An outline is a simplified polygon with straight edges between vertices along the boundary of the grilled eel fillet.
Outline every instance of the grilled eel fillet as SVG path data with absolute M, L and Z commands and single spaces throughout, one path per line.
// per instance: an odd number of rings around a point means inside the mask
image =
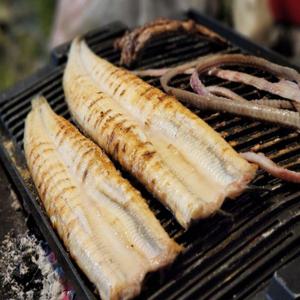
M 133 188 L 119 173 L 105 154 L 92 142 L 80 134 L 78 130 L 67 121 L 53 112 L 43 97 L 33 101 L 33 108 L 26 118 L 24 144 L 26 159 L 36 187 L 52 223 L 71 255 L 90 280 L 94 283 L 103 299 L 128 299 L 136 295 L 140 292 L 142 282 L 147 272 L 156 270 L 172 262 L 181 248 L 168 236 L 150 210 L 138 191 Z
M 233 198 L 240 194 L 255 175 L 256 167 L 239 156 L 216 132 L 197 116 L 181 104 L 173 97 L 148 84 L 130 72 L 116 67 L 107 61 L 95 55 L 84 42 L 77 38 L 73 41 L 64 75 L 63 84 L 67 102 L 74 118 L 79 125 L 93 140 L 118 161 L 139 180 L 164 204 L 171 210 L 180 224 L 187 229 L 192 220 L 206 217 L 216 212 L 227 196 Z

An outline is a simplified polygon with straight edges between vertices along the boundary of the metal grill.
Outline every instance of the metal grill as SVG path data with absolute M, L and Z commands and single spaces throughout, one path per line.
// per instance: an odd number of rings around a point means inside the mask
M 247 191 L 234 201 L 227 200 L 221 208 L 229 214 L 218 215 L 193 225 L 188 231 L 183 231 L 168 211 L 157 201 L 131 176 L 123 171 L 124 176 L 141 191 L 163 226 L 170 235 L 186 247 L 184 252 L 172 266 L 161 275 L 157 273 L 150 274 L 146 280 L 140 298 L 159 299 L 243 299 L 249 297 L 266 286 L 274 271 L 300 253 L 300 191 L 296 185 L 283 182 L 268 175 L 260 170 L 253 184 L 269 187 L 260 191 Z M 70 120 L 70 116 L 64 98 L 62 86 L 62 76 L 67 56 L 68 44 L 54 50 L 53 63 L 41 76 L 35 77 L 19 90 L 15 90 L 0 97 L 0 116 L 3 130 L 2 146 L 0 152 L 5 160 L 8 169 L 27 203 L 29 213 L 33 214 L 64 267 L 76 287 L 80 297 L 94 299 L 93 288 L 82 273 L 74 266 L 57 237 L 37 200 L 35 189 L 19 169 L 24 169 L 23 142 L 24 120 L 30 109 L 31 98 L 38 93 L 43 94 L 57 113 Z M 201 111 L 190 108 L 214 128 L 238 151 L 244 151 L 256 147 L 282 166 L 300 171 L 300 139 L 297 131 L 220 112 Z M 232 45 L 221 46 L 203 38 L 180 36 L 176 35 L 153 43 L 149 45 L 138 67 L 144 69 L 171 66 L 214 52 L 236 53 L 247 50 Z M 119 55 L 112 47 L 114 39 L 124 33 L 126 27 L 119 23 L 114 23 L 98 31 L 92 32 L 86 36 L 87 42 L 96 53 L 114 63 L 118 63 Z M 203 78 L 206 85 L 215 84 L 226 86 L 248 99 L 252 99 L 270 95 L 241 84 L 227 82 L 211 77 Z M 173 85 L 188 88 L 188 76 L 178 76 L 172 81 Z M 273 80 L 270 75 L 258 70 L 251 69 L 247 72 Z M 13 154 L 9 152 L 4 142 L 13 141 Z M 159 87 L 159 79 L 145 78 L 151 84 Z M 206 25 L 207 21 L 198 17 L 197 21 Z M 228 31 L 223 28 L 224 35 L 228 35 Z M 269 60 L 277 59 L 269 54 Z

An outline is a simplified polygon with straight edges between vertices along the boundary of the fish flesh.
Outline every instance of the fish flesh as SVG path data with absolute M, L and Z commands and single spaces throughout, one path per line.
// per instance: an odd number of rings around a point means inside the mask
M 123 69 L 118 68 L 107 61 L 94 54 L 83 41 L 77 38 L 73 41 L 64 75 L 63 83 L 67 102 L 75 120 L 86 133 L 108 153 L 121 163 L 123 167 L 134 175 L 164 204 L 172 211 L 178 221 L 183 227 L 187 228 L 193 220 L 206 217 L 215 213 L 222 204 L 226 197 L 233 198 L 240 194 L 255 175 L 256 167 L 239 156 L 216 132 L 197 116 L 178 102 L 175 98 L 165 94 L 158 89 L 148 84 L 133 74 Z
M 44 97 L 33 100 L 32 110 L 27 116 L 25 124 L 24 146 L 27 163 L 38 192 L 53 226 L 57 231 L 71 255 L 86 275 L 96 286 L 102 299 L 129 299 L 140 293 L 142 283 L 147 273 L 161 268 L 169 264 L 175 259 L 181 248 L 178 244 L 169 237 L 148 207 L 145 201 L 137 191 L 123 178 L 103 151 L 95 144 L 84 136 L 72 125 L 68 121 L 57 115 L 52 111 Z
M 233 198 L 240 194 L 255 175 L 256 167 L 239 156 L 225 140 L 202 120 L 182 105 L 173 97 L 148 84 L 130 72 L 117 67 L 94 54 L 82 40 L 76 38 L 72 43 L 67 64 L 64 75 L 63 84 L 67 102 L 73 117 L 85 133 L 89 136 L 128 171 L 132 173 L 153 195 L 172 211 L 177 220 L 184 228 L 188 228 L 192 221 L 212 215 L 219 209 L 226 197 Z

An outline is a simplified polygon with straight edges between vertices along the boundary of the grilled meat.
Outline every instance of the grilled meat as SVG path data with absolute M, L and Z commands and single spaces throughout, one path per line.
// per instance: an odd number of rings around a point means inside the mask
M 175 34 L 182 34 L 199 35 L 210 38 L 220 43 L 225 43 L 224 39 L 204 26 L 197 24 L 191 20 L 184 21 L 176 20 L 172 20 L 164 18 L 159 18 L 155 20 L 135 29 L 131 32 L 127 32 L 124 36 L 116 41 L 115 46 L 117 49 L 121 50 L 121 59 L 120 63 L 127 66 L 130 66 L 135 63 L 137 59 L 141 56 L 143 49 L 154 39 L 160 38 L 168 35 Z
M 206 217 L 215 213 L 222 204 L 226 197 L 235 197 L 242 192 L 248 183 L 255 175 L 256 168 L 243 159 L 211 128 L 203 121 L 182 105 L 174 98 L 165 94 L 126 70 L 120 69 L 93 54 L 83 41 L 75 39 L 72 44 L 63 80 L 66 97 L 70 110 L 76 121 L 89 136 L 146 186 L 148 190 L 170 209 L 183 227 L 187 228 L 193 220 Z
M 131 298 L 139 293 L 143 279 L 148 272 L 156 270 L 172 262 L 180 250 L 180 246 L 170 239 L 152 213 L 139 193 L 123 178 L 100 148 L 80 134 L 78 130 L 67 121 L 53 112 L 47 103 L 45 99 L 41 98 L 33 101 L 33 108 L 26 119 L 24 143 L 26 159 L 36 187 L 53 226 L 55 227 L 71 255 L 90 280 L 96 285 L 102 299 L 126 299 Z
M 225 111 L 235 114 L 254 118 L 260 120 L 267 121 L 299 129 L 300 127 L 300 117 L 298 112 L 290 111 L 286 109 L 278 109 L 278 103 L 274 105 L 267 102 L 248 101 L 225 87 L 221 87 L 212 86 L 206 87 L 201 81 L 198 75 L 205 73 L 215 73 L 221 76 L 218 70 L 212 71 L 214 68 L 225 65 L 237 64 L 255 67 L 259 67 L 276 75 L 285 78 L 277 83 L 271 83 L 262 78 L 255 77 L 242 73 L 242 77 L 238 76 L 241 81 L 249 84 L 250 82 L 255 83 L 256 87 L 267 85 L 269 89 L 276 90 L 278 94 L 296 98 L 299 89 L 295 82 L 300 82 L 300 75 L 293 69 L 277 65 L 258 57 L 248 56 L 241 54 L 217 54 L 215 55 L 209 55 L 201 57 L 196 60 L 173 68 L 163 74 L 160 81 L 164 91 L 175 96 L 181 101 L 201 109 L 210 109 L 220 111 Z M 195 93 L 171 86 L 170 83 L 171 79 L 187 70 L 191 70 L 192 66 L 196 68 L 190 79 L 191 86 Z M 236 78 L 239 72 L 231 71 L 226 71 L 223 78 L 230 79 L 229 75 Z M 299 103 L 293 100 L 292 107 L 298 109 Z M 286 102 L 279 104 L 286 106 Z M 235 101 L 228 101 L 229 99 Z
M 296 172 L 291 170 L 289 170 L 276 164 L 262 153 L 246 152 L 240 154 L 244 158 L 249 161 L 257 164 L 263 169 L 275 177 L 279 178 L 283 180 L 296 183 L 300 183 L 300 172 Z

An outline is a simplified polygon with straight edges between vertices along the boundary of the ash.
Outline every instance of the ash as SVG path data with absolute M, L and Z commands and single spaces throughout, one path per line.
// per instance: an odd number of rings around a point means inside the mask
M 42 247 L 35 237 L 27 233 L 16 235 L 8 233 L 0 244 L 0 286 L 2 285 L 1 290 L 5 292 L 6 299 L 20 300 L 27 299 L 25 300 L 37 299 L 48 300 L 61 299 L 62 297 L 63 287 L 60 282 L 58 274 L 53 269 Z

